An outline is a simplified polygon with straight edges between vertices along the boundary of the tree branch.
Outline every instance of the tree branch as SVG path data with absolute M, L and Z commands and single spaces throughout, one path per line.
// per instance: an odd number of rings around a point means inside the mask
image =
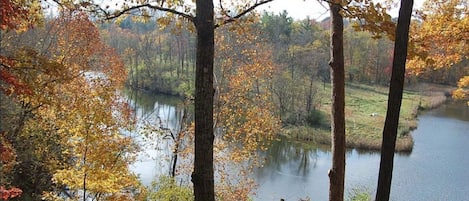
M 98 7 L 100 11 L 104 13 L 105 15 L 105 19 L 108 20 L 114 19 L 122 15 L 129 14 L 129 12 L 134 10 L 138 10 L 142 8 L 150 8 L 150 9 L 162 11 L 174 14 L 182 17 L 187 19 L 192 22 L 194 22 L 195 17 L 189 14 L 175 10 L 175 9 L 168 8 L 160 6 L 157 6 L 149 4 L 141 4 L 143 5 L 132 6 L 112 14 L 105 10 L 100 7 Z
M 274 0 L 262 0 L 264 1 L 257 2 L 253 5 L 245 10 L 241 12 L 237 15 L 228 19 L 224 20 L 220 23 L 215 25 L 215 28 L 219 27 L 226 24 L 233 22 L 242 17 L 256 8 L 258 8 L 257 7 L 270 2 Z

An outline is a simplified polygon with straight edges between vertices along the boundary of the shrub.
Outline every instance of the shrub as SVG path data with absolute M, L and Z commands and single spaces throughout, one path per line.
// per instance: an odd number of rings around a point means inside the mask
M 354 188 L 349 194 L 349 199 L 347 200 L 354 201 L 370 201 L 371 199 L 371 194 L 367 191 L 369 190 L 364 190 L 364 188 Z
M 192 189 L 190 187 L 179 185 L 177 183 L 173 177 L 165 176 L 161 176 L 158 181 L 159 182 L 152 182 L 152 188 L 150 193 L 149 194 L 149 200 L 162 201 L 172 200 L 173 201 L 192 201 L 193 199 Z
M 321 127 L 325 125 L 326 123 L 326 117 L 324 113 L 322 111 L 318 110 L 311 110 L 307 115 L 305 119 L 307 124 L 312 127 Z

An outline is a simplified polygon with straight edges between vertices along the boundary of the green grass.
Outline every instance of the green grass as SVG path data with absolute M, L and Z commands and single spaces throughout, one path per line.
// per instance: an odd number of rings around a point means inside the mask
M 353 188 L 351 192 L 348 193 L 348 198 L 345 200 L 352 201 L 371 201 L 371 193 L 366 188 L 360 187 L 362 188 Z
M 346 124 L 347 146 L 351 148 L 355 148 L 371 150 L 379 150 L 381 146 L 381 139 L 387 107 L 388 91 L 388 87 L 378 86 L 371 86 L 359 84 L 347 84 L 346 89 L 346 103 L 345 112 Z M 403 95 L 397 141 L 396 146 L 396 151 L 405 152 L 411 151 L 413 146 L 413 139 L 409 134 L 417 125 L 417 116 L 419 111 L 425 109 L 433 108 L 443 103 L 446 99 L 443 92 L 439 93 L 433 92 L 430 94 L 413 90 L 405 90 Z M 310 141 L 314 143 L 326 144 L 330 143 L 330 130 L 315 128 L 297 127 L 295 128 L 287 128 L 288 131 L 286 135 L 299 140 Z M 330 95 L 330 84 L 324 90 L 321 88 L 322 105 L 319 109 L 324 112 L 330 113 L 331 106 Z M 425 88 L 418 87 L 419 90 L 426 91 Z

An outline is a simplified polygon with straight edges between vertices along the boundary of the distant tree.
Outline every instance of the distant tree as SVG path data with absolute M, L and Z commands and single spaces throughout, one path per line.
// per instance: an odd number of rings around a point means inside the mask
M 284 68 L 289 67 L 288 63 L 290 62 L 290 57 L 288 53 L 288 48 L 291 41 L 292 30 L 293 18 L 288 16 L 288 12 L 284 10 L 284 11 L 278 14 L 270 13 L 264 13 L 261 18 L 260 27 L 262 31 L 266 36 L 267 41 L 269 41 L 277 51 L 274 52 L 275 62 L 279 64 Z
M 389 81 L 383 71 L 387 67 L 391 65 L 390 57 L 392 50 L 392 41 L 385 37 L 376 38 L 368 31 L 355 30 L 351 25 L 345 28 L 345 41 L 344 39 L 345 51 L 346 79 L 351 82 L 358 82 L 370 84 L 376 83 L 377 84 L 383 84 Z

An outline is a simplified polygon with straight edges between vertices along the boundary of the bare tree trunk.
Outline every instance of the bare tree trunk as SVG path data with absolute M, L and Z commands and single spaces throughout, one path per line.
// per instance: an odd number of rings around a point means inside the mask
M 344 63 L 343 38 L 343 19 L 340 13 L 341 6 L 340 1 L 336 1 L 329 4 L 331 17 L 331 59 L 329 64 L 331 68 L 332 92 L 332 120 L 331 124 L 332 152 L 333 157 L 332 162 L 332 167 L 329 171 L 330 184 L 329 195 L 329 201 L 343 201 L 344 197 L 345 160 L 345 118 L 344 114 L 345 102 L 345 86 Z
M 379 72 L 380 63 L 381 47 L 380 49 L 381 44 L 380 46 L 381 39 L 378 39 L 377 42 L 377 51 L 375 67 L 375 84 L 377 84 L 381 81 L 379 81 L 380 71 Z
M 213 123 L 213 99 L 214 95 L 213 80 L 214 44 L 214 9 L 212 0 L 196 0 L 196 13 L 195 24 L 197 32 L 197 48 L 196 71 L 196 80 L 195 87 L 196 91 L 195 100 L 195 154 L 194 169 L 192 175 L 192 181 L 194 185 L 194 191 L 195 201 L 215 201 L 214 183 L 213 148 L 214 134 Z
M 409 29 L 413 4 L 413 0 L 401 0 L 401 7 L 400 7 L 396 33 L 392 71 L 388 100 L 388 105 L 386 118 L 383 132 L 383 136 L 381 152 L 381 158 L 377 190 L 376 201 L 388 201 L 390 196 L 394 154 L 401 106 L 405 74 L 405 66 L 407 53 Z

